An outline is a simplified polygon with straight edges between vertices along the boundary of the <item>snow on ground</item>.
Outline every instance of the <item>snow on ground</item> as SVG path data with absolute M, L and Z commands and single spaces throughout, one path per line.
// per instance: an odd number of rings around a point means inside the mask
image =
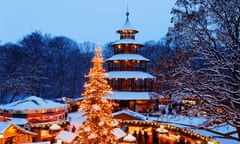
M 208 119 L 201 117 L 192 117 L 180 115 L 169 115 L 165 114 L 167 115 L 162 115 L 162 116 L 157 118 L 155 117 L 149 117 L 149 120 L 156 121 L 165 122 L 163 123 L 168 123 L 171 125 L 178 127 L 187 129 L 205 136 L 210 137 L 216 140 L 222 144 L 240 144 L 240 141 L 228 138 L 223 138 L 223 135 L 216 134 L 219 133 L 225 134 L 234 131 L 236 131 L 236 128 L 235 128 L 230 125 L 226 124 L 222 124 L 217 126 L 211 127 L 208 128 L 211 130 L 216 132 L 218 133 L 215 133 L 205 129 L 199 129 L 197 128 L 209 120 Z M 238 136 L 237 134 L 234 134 L 230 136 L 232 136 L 235 138 L 239 137 Z
M 236 133 L 231 135 L 229 135 L 235 138 L 238 138 L 238 134 Z
M 240 144 L 240 141 L 235 140 L 231 139 L 221 138 L 214 138 L 214 139 L 222 144 Z
M 224 133 L 233 132 L 231 131 L 236 131 L 236 128 L 232 126 L 225 123 L 222 124 L 216 125 L 209 128 L 215 131 L 220 131 Z
M 209 128 L 210 129 L 214 131 L 220 132 L 224 134 L 230 133 L 238 130 L 234 127 L 228 124 L 224 123 L 223 124 L 215 125 Z M 235 134 L 233 134 L 230 136 L 237 138 L 238 138 L 238 136 L 235 132 Z
M 186 125 L 199 126 L 203 124 L 203 123 L 207 121 L 207 119 L 202 117 L 192 117 L 180 115 L 163 115 L 157 118 L 155 117 L 151 117 L 150 119 L 157 121 L 176 124 Z

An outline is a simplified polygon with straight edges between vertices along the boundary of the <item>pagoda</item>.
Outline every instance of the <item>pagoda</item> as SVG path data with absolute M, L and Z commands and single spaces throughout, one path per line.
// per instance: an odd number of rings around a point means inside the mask
M 120 40 L 119 40 L 112 44 L 112 48 L 114 49 L 114 53 L 112 57 L 106 59 L 107 66 L 108 78 L 109 83 L 113 89 L 113 94 L 106 96 L 114 101 L 117 105 L 114 110 L 129 109 L 135 111 L 144 113 L 148 111 L 153 111 L 152 103 L 152 99 L 154 96 L 153 88 L 153 84 L 155 77 L 147 72 L 147 65 L 150 60 L 144 57 L 140 53 L 141 49 L 144 45 L 140 43 L 135 40 L 135 36 L 138 32 L 138 30 L 134 29 L 131 24 L 129 20 L 129 12 L 126 12 L 126 20 L 122 28 L 116 31 L 120 36 Z

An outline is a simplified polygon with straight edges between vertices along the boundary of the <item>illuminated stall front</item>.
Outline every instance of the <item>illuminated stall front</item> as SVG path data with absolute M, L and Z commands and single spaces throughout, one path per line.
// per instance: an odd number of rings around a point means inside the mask
M 32 132 L 37 133 L 36 141 L 54 141 L 56 136 L 63 130 L 64 130 L 68 127 L 69 123 L 68 121 L 55 121 L 57 122 L 53 122 L 41 123 L 31 124 L 30 127 L 31 131 L 34 131 Z
M 181 143 L 202 144 L 207 144 L 210 142 L 213 144 L 218 144 L 220 143 L 210 138 L 191 131 L 186 129 L 181 128 L 166 124 L 157 122 L 144 121 L 140 120 L 119 120 L 119 124 L 123 127 L 127 127 L 127 133 L 135 137 L 137 139 L 136 140 L 135 144 L 140 143 L 148 143 L 150 144 L 155 143 L 160 144 L 165 143 L 172 144 Z M 127 143 L 123 142 L 123 144 Z
M 30 96 L 28 98 L 4 105 L 1 105 L 0 110 L 0 114 L 2 118 L 3 119 L 8 120 L 12 118 L 26 118 L 29 123 L 36 123 L 54 121 L 60 120 L 64 120 L 66 119 L 67 109 L 67 104 L 62 104 L 54 102 L 49 100 L 45 100 L 35 96 Z
M 33 140 L 37 135 L 36 133 L 26 130 L 14 124 L 1 123 L 0 126 L 0 144 L 11 144 L 28 143 L 33 142 Z

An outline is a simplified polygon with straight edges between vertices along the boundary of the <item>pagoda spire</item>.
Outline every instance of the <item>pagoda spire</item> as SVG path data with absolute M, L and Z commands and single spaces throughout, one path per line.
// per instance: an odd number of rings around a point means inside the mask
M 128 16 L 130 15 L 128 8 L 128 3 L 127 6 L 126 17 L 126 21 L 130 21 L 129 20 Z
M 130 14 L 128 10 L 128 6 L 127 4 L 126 18 L 125 25 L 124 23 L 123 29 L 127 29 L 125 30 L 130 29 L 128 30 L 132 29 L 133 29 L 133 28 L 129 20 L 129 16 Z

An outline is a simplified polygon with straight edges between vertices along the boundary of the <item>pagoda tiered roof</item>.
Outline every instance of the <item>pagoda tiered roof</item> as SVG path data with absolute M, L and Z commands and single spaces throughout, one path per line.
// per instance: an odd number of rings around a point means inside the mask
M 118 30 L 117 29 L 117 33 L 120 33 L 124 31 L 130 31 L 135 33 L 139 33 L 138 32 L 135 28 L 134 29 L 130 22 L 128 16 L 129 16 L 129 12 L 126 12 L 126 17 L 127 15 L 126 20 L 122 28 Z
M 122 60 L 137 60 L 146 61 L 150 61 L 150 60 L 146 58 L 141 55 L 137 54 L 118 54 L 114 55 L 111 57 L 105 60 L 107 61 Z
M 152 79 L 156 78 L 156 77 L 146 72 L 138 71 L 111 71 L 106 73 L 108 73 L 108 76 L 107 77 L 111 79 L 116 78 L 128 79 L 128 78 L 143 79 Z
M 113 43 L 113 45 L 124 44 L 130 44 L 139 45 L 143 45 L 143 44 L 133 39 L 121 39 Z
M 114 100 L 150 100 L 152 95 L 152 92 L 142 92 L 126 91 L 113 91 L 113 93 L 112 94 L 108 94 L 104 97 Z

